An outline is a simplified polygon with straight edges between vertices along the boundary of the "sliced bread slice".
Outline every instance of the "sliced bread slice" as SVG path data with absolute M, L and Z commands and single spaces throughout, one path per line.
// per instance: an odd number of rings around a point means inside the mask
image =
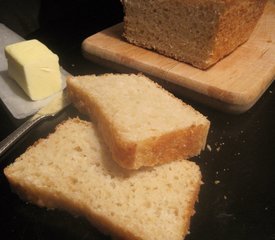
M 199 168 L 195 163 L 185 160 L 176 161 L 153 168 L 144 168 L 140 170 L 129 170 L 119 167 L 111 158 L 108 149 L 91 123 L 75 118 L 66 121 L 58 126 L 55 132 L 51 134 L 45 139 L 41 139 L 32 146 L 13 163 L 3 170 L 12 188 L 24 199 L 42 207 L 63 209 L 77 215 L 81 215 L 87 218 L 92 224 L 105 232 L 122 239 L 157 240 L 165 240 L 169 239 L 180 240 L 187 234 L 191 216 L 194 212 L 194 205 L 199 192 L 201 181 L 201 174 Z
M 143 75 L 141 74 L 105 74 L 100 76 L 92 75 L 70 77 L 67 81 L 68 91 L 72 101 L 81 112 L 87 114 L 96 122 L 101 133 L 112 153 L 113 158 L 120 166 L 130 169 L 137 169 L 143 166 L 151 166 L 171 161 L 182 158 L 189 158 L 199 154 L 203 148 L 204 149 L 210 124 L 210 122 L 201 114 Z

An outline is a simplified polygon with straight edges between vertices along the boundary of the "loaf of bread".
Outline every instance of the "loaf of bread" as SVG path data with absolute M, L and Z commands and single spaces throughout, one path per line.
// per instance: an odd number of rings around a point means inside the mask
M 141 74 L 105 74 L 100 76 L 92 75 L 70 77 L 67 81 L 67 86 L 69 95 L 72 101 L 81 112 L 87 114 L 96 122 L 100 132 L 111 151 L 113 159 L 122 167 L 130 169 L 137 169 L 143 166 L 152 166 L 182 158 L 186 159 L 198 155 L 205 146 L 210 123 L 203 115 L 196 111 L 190 106 L 184 103 L 162 88 L 157 84 Z
M 145 0 L 122 0 L 125 14 L 124 21 L 124 35 L 127 40 L 132 43 L 145 48 L 152 49 L 171 58 L 188 63 L 201 69 L 206 69 L 230 53 L 249 38 L 258 20 L 262 14 L 267 0 L 153 0 L 149 1 Z
M 176 161 L 153 168 L 145 168 L 141 170 L 127 170 L 118 166 L 112 159 L 108 149 L 92 123 L 75 118 L 61 123 L 54 132 L 45 139 L 41 139 L 32 146 L 13 163 L 3 170 L 13 190 L 18 193 L 21 198 L 42 207 L 62 209 L 74 214 L 86 217 L 92 224 L 105 232 L 121 239 L 137 240 L 182 240 L 187 233 L 191 216 L 194 212 L 194 204 L 197 199 L 201 182 L 201 174 L 199 168 L 195 163 L 185 160 Z

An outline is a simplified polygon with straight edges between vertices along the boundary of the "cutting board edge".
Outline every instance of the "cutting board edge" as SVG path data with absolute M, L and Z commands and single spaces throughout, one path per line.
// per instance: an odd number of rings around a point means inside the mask
M 245 112 L 249 110 L 257 101 L 261 96 L 259 96 L 252 101 L 246 104 L 238 104 L 227 102 L 222 101 L 208 96 L 200 93 L 196 91 L 192 91 L 191 89 L 180 86 L 176 84 L 155 76 L 153 76 L 147 73 L 143 73 L 147 76 L 158 83 L 166 89 L 176 95 L 182 98 L 190 99 L 191 100 L 218 110 L 224 112 L 232 114 L 240 114 Z M 83 56 L 90 61 L 100 65 L 111 69 L 119 73 L 141 73 L 137 69 L 125 66 L 112 61 L 107 60 L 103 58 L 90 54 L 86 52 L 83 52 Z M 268 88 L 269 84 L 267 87 Z
M 203 103 L 208 98 L 209 98 L 207 102 L 216 102 L 213 104 L 207 104 L 218 109 L 223 110 L 224 107 L 226 112 L 239 113 L 244 112 L 250 109 L 258 100 L 267 89 L 273 81 L 269 80 L 265 81 L 263 89 L 261 93 L 256 93 L 251 95 L 251 91 L 241 92 L 234 92 L 221 89 L 211 86 L 196 88 L 194 90 L 192 86 L 187 86 L 183 84 L 179 84 L 177 80 L 171 79 L 163 79 L 163 75 L 155 69 L 155 75 L 145 70 L 143 66 L 139 68 L 139 65 L 132 61 L 127 61 L 127 58 L 124 57 L 124 64 L 120 64 L 115 61 L 119 56 L 117 54 L 114 58 L 112 51 L 108 54 L 99 47 L 93 46 L 91 49 L 90 46 L 91 38 L 100 33 L 98 33 L 89 37 L 82 42 L 82 52 L 83 56 L 91 61 L 98 63 L 98 64 L 107 66 L 115 70 L 119 70 L 120 73 L 128 70 L 126 69 L 131 69 L 137 72 L 141 72 L 146 73 L 152 77 L 165 80 L 182 88 L 188 89 L 199 95 L 205 95 L 206 98 L 203 98 Z M 205 93 L 205 91 L 199 91 L 199 89 L 208 89 L 208 93 Z M 275 68 L 272 74 L 271 72 L 270 76 L 275 76 Z M 223 103 L 224 103 L 224 106 L 219 106 Z M 209 96 L 209 92 L 211 92 L 211 96 Z M 124 71 L 121 71 L 122 68 Z M 191 80 L 189 79 L 187 82 Z M 253 93 L 256 91 L 252 91 Z

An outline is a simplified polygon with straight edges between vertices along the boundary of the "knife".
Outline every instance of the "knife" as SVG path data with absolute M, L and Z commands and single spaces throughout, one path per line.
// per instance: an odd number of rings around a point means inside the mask
M 13 132 L 0 142 L 0 157 L 14 144 L 25 134 L 33 127 L 40 122 L 48 118 L 54 117 L 55 116 L 62 110 L 70 104 L 70 100 L 68 96 L 66 88 L 61 92 L 57 93 L 56 95 L 50 103 L 43 107 L 34 115 L 25 122 Z

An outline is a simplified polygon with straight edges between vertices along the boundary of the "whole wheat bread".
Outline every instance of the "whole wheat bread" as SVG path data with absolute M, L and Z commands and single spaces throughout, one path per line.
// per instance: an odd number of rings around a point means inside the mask
M 193 208 L 199 192 L 201 181 L 201 174 L 199 168 L 195 163 L 185 160 L 175 161 L 169 164 L 164 164 L 157 167 L 139 170 L 127 170 L 120 167 L 111 159 L 110 154 L 105 144 L 98 135 L 97 131 L 91 123 L 75 118 L 66 121 L 58 126 L 55 132 L 51 134 L 45 139 L 41 139 L 32 146 L 13 163 L 3 170 L 14 191 L 18 193 L 21 198 L 42 207 L 64 209 L 76 215 L 82 215 L 101 230 L 119 238 L 132 240 L 136 239 L 143 240 L 182 240 L 187 233 L 191 216 L 194 212 Z
M 70 77 L 67 81 L 68 92 L 72 101 L 79 110 L 84 113 L 89 115 L 92 119 L 96 121 L 100 132 L 111 151 L 113 159 L 122 167 L 132 169 L 137 169 L 143 166 L 151 166 L 184 158 L 189 158 L 199 154 L 205 146 L 210 123 L 203 115 L 196 111 L 190 106 L 184 103 L 162 88 L 157 84 L 141 74 L 106 74 L 98 76 L 93 75 Z
M 177 60 L 189 63 L 201 69 L 206 69 L 230 53 L 248 39 L 255 26 L 263 12 L 267 0 L 150 0 L 122 0 L 125 14 L 124 21 L 124 35 L 128 41 L 142 47 L 155 50 L 160 53 L 173 58 Z

